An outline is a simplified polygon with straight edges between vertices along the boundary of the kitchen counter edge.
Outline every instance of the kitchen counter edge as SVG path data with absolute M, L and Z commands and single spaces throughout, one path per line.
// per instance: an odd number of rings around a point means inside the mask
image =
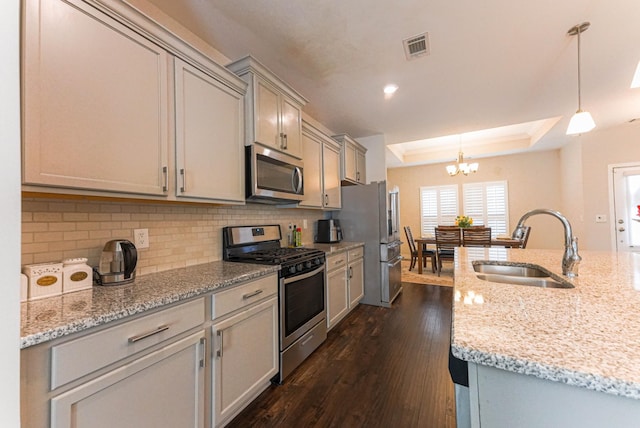
M 138 277 L 133 284 L 109 286 L 94 286 L 90 289 L 65 294 L 58 296 L 21 303 L 21 328 L 20 349 L 22 349 L 138 314 L 230 287 L 277 272 L 280 266 L 215 261 L 210 263 L 169 270 Z

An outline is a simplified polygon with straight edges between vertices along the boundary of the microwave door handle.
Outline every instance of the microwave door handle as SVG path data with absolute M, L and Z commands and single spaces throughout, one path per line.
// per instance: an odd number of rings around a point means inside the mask
M 294 191 L 296 194 L 300 194 L 302 189 L 303 183 L 303 178 L 301 169 L 299 167 L 295 167 L 293 171 L 292 178 L 292 184 Z

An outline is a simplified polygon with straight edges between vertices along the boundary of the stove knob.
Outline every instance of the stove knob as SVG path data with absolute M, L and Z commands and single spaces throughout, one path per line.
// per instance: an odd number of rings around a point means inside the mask
M 290 273 L 292 274 L 296 273 L 296 267 L 297 266 L 293 265 L 288 268 L 289 272 Z
M 313 266 L 313 262 L 312 261 L 309 261 L 305 262 L 305 267 L 307 268 L 311 268 Z
M 303 264 L 301 263 L 299 264 L 297 264 L 296 267 L 297 271 L 300 272 L 304 269 Z

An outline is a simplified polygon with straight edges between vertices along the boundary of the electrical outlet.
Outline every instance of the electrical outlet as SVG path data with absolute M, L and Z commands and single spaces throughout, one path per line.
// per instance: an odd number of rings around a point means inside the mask
M 306 219 L 303 219 L 303 229 L 305 229 L 306 230 L 308 226 L 307 221 Z
M 595 222 L 598 223 L 606 223 L 607 219 L 607 216 L 605 215 L 596 215 L 595 218 Z
M 149 240 L 148 229 L 134 229 L 134 244 L 138 250 L 139 249 L 149 248 Z

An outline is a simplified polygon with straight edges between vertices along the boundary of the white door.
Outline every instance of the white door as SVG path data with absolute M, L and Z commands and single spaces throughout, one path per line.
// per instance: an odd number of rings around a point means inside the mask
M 620 166 L 612 166 L 612 173 L 613 216 L 614 226 L 615 247 L 616 251 L 625 251 L 640 252 L 640 163 L 635 165 L 631 164 Z

